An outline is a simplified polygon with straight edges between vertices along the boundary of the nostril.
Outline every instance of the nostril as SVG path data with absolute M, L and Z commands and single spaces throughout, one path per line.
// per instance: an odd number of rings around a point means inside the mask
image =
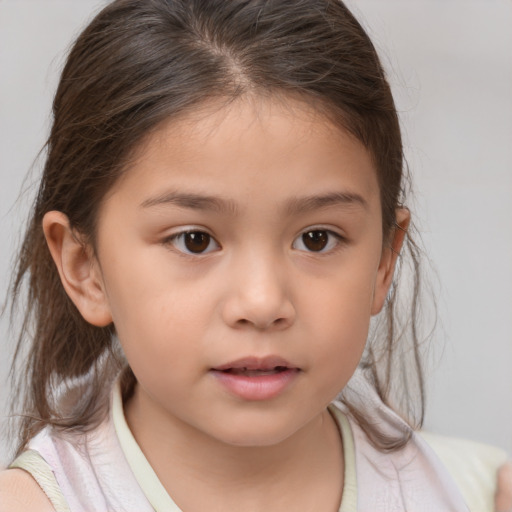
M 257 329 L 266 329 L 273 326 L 278 327 L 284 326 L 288 321 L 284 318 L 279 318 L 274 320 L 267 324 L 262 322 L 254 322 L 244 318 L 242 318 L 237 321 L 237 324 L 240 326 L 254 325 Z
M 263 331 L 269 329 L 284 330 L 294 323 L 295 315 L 295 308 L 288 299 L 284 298 L 279 302 L 271 300 L 265 300 L 261 297 L 255 297 L 249 294 L 242 296 L 239 294 L 233 294 L 226 302 L 222 309 L 223 320 L 230 326 L 236 329 L 245 329 L 249 328 Z

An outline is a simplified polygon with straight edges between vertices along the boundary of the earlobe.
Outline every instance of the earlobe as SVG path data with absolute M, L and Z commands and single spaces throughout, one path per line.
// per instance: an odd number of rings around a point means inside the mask
M 43 219 L 43 229 L 50 252 L 58 270 L 60 278 L 66 292 L 86 321 L 98 327 L 103 327 L 111 323 L 112 319 L 98 262 L 90 249 L 71 228 L 67 216 L 59 211 L 51 211 L 46 213 Z
M 402 247 L 410 222 L 410 211 L 405 208 L 400 208 L 396 210 L 396 223 L 389 242 L 383 249 L 376 280 L 372 306 L 371 314 L 376 315 L 382 310 L 390 287 L 392 282 L 396 263 Z

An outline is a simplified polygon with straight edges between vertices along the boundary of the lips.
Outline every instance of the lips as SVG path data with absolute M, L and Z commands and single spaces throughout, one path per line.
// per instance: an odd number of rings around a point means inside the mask
M 264 358 L 248 357 L 240 359 L 212 368 L 211 373 L 224 389 L 241 399 L 251 401 L 269 400 L 283 393 L 297 378 L 301 370 L 297 367 L 280 357 L 276 356 L 269 356 Z

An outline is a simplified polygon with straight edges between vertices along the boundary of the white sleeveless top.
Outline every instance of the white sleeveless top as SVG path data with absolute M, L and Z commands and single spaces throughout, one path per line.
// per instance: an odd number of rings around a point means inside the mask
M 453 443 L 430 436 L 429 444 L 415 432 L 404 448 L 392 453 L 383 453 L 371 445 L 359 425 L 347 414 L 343 404 L 335 402 L 328 408 L 338 425 L 343 442 L 345 463 L 344 488 L 339 512 L 492 512 L 497 469 L 506 459 L 505 453 L 487 446 L 479 452 L 474 443 L 460 441 L 461 445 L 453 451 Z M 136 442 L 124 418 L 121 392 L 117 384 L 112 397 L 111 414 L 100 426 L 89 433 L 54 433 L 47 427 L 31 440 L 26 450 L 11 466 L 26 470 L 32 475 L 49 498 L 57 512 L 182 512 L 166 491 Z M 410 427 L 390 409 L 384 406 L 371 387 L 356 375 L 351 381 L 351 385 L 364 400 L 369 412 L 389 435 L 410 431 Z M 445 462 L 456 468 L 455 480 L 432 448 L 437 445 Z

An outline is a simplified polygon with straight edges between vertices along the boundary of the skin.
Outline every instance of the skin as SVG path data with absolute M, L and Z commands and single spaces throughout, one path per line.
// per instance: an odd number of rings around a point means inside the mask
M 326 408 L 353 374 L 364 348 L 371 316 L 382 310 L 405 231 L 397 229 L 389 241 L 383 239 L 378 182 L 370 155 L 358 141 L 296 101 L 278 102 L 243 100 L 224 108 L 202 111 L 192 118 L 165 124 L 147 140 L 129 169 L 108 194 L 100 210 L 95 251 L 82 245 L 61 212 L 48 212 L 43 227 L 65 289 L 87 321 L 99 326 L 114 322 L 121 343 L 138 382 L 133 396 L 125 405 L 125 414 L 132 432 L 165 488 L 184 511 L 208 510 L 280 511 L 287 508 L 299 511 L 338 511 L 343 485 L 343 449 L 337 429 Z M 228 392 L 211 369 L 246 356 L 280 356 L 298 371 L 284 391 L 266 400 L 245 400 Z M 182 231 L 202 232 L 209 236 L 204 252 L 191 254 Z M 310 250 L 302 235 L 321 232 L 328 242 L 321 250 Z M 410 216 L 406 210 L 397 210 L 397 222 L 406 230 Z
M 134 162 L 106 197 L 99 215 L 96 258 L 72 263 L 71 275 L 63 271 L 65 287 L 87 320 L 100 326 L 113 321 L 124 350 L 138 381 L 134 397 L 126 406 L 126 418 L 137 440 L 167 490 L 183 510 L 201 510 L 214 502 L 222 511 L 243 503 L 245 510 L 281 510 L 286 506 L 299 510 L 337 510 L 341 497 L 343 473 L 340 438 L 326 407 L 353 374 L 364 349 L 370 318 L 381 309 L 391 280 L 396 255 L 389 249 L 383 250 L 382 221 L 377 178 L 370 155 L 358 141 L 322 119 L 301 103 L 246 101 L 200 113 L 194 118 L 168 124 L 151 136 Z M 228 393 L 209 370 L 246 356 L 279 356 L 301 371 L 283 393 L 268 401 L 243 400 Z M 204 231 L 214 240 L 203 255 L 186 254 L 180 239 L 172 238 L 184 230 Z M 328 250 L 317 252 L 304 250 L 301 235 L 315 229 L 329 232 Z M 45 227 L 50 239 L 56 237 L 63 220 L 49 218 Z M 214 197 L 222 206 L 203 200 L 175 200 L 176 194 Z M 336 192 L 345 200 L 310 200 Z M 406 224 L 409 215 L 403 210 L 401 221 Z M 193 492 L 200 478 L 201 493 Z M 62 244 L 75 244 L 70 236 Z
M 46 496 L 29 474 L 20 469 L 11 469 L 0 472 L 0 512 L 55 512 L 54 508 Z
M 508 462 L 499 471 L 497 479 L 497 489 L 495 497 L 495 508 L 497 512 L 512 512 L 512 462 Z

